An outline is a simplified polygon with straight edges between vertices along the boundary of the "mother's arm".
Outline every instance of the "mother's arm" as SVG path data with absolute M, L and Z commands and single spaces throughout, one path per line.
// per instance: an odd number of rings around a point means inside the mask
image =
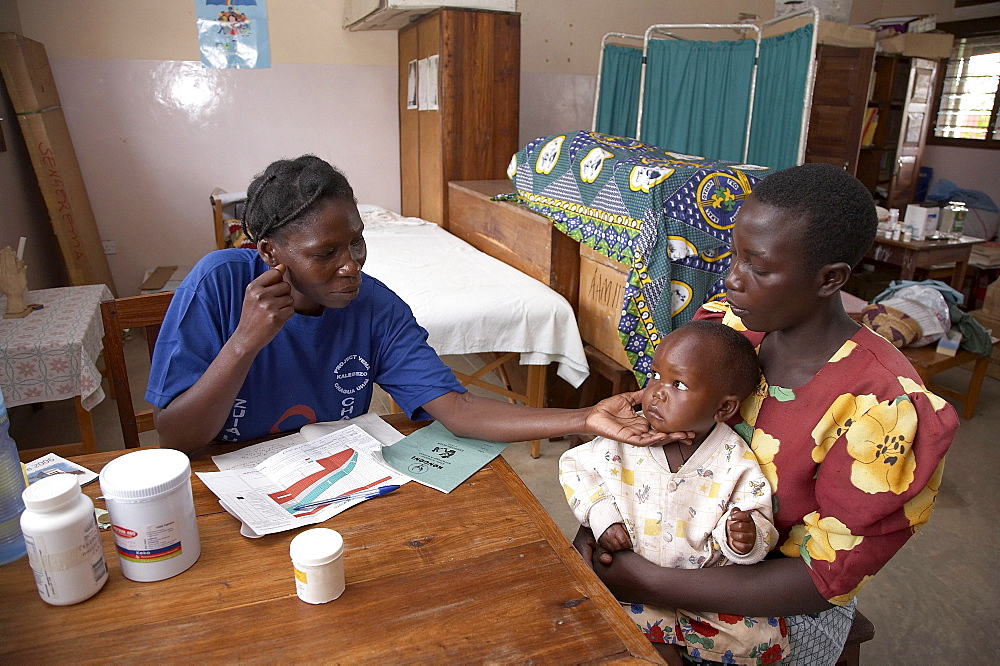
M 619 601 L 642 603 L 664 607 L 717 612 L 736 615 L 775 617 L 819 612 L 833 607 L 816 589 L 803 561 L 797 557 L 766 560 L 753 565 L 737 565 L 696 569 L 677 569 L 658 566 L 631 551 L 615 552 L 611 564 L 601 564 L 597 558 L 599 551 L 589 530 L 582 527 L 573 543 L 590 564 Z

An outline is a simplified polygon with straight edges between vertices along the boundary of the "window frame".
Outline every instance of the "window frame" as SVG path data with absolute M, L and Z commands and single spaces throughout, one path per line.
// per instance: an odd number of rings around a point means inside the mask
M 941 59 L 939 67 L 939 74 L 935 86 L 935 92 L 933 104 L 933 119 L 927 132 L 926 145 L 932 145 L 987 149 L 1000 149 L 1000 139 L 989 138 L 983 139 L 956 138 L 950 137 L 936 137 L 934 133 L 943 92 L 945 75 L 949 59 Z M 989 17 L 985 18 L 941 23 L 937 25 L 937 29 L 953 34 L 956 39 L 979 36 L 1000 35 L 1000 17 Z M 994 99 L 994 106 L 991 118 L 995 120 L 1000 113 L 1000 89 Z

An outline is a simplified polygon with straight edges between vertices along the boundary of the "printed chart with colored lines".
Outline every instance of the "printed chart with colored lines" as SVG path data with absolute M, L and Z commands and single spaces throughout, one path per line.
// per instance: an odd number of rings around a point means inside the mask
M 359 497 L 305 509 L 295 509 L 302 504 L 335 498 L 384 485 L 403 485 L 411 479 L 384 465 L 378 458 L 381 447 L 380 441 L 354 424 L 309 441 L 293 444 L 274 453 L 253 467 L 228 469 L 217 472 L 198 472 L 198 476 L 219 499 L 222 506 L 244 524 L 255 537 L 322 522 L 367 499 Z
M 323 507 L 295 511 L 295 507 L 316 501 L 332 499 L 378 486 L 391 480 L 394 476 L 381 470 L 375 470 L 375 475 L 380 477 L 372 480 L 369 473 L 361 474 L 361 479 L 351 475 L 360 466 L 367 467 L 368 458 L 351 448 L 347 448 L 331 455 L 315 458 L 297 450 L 291 455 L 278 454 L 258 465 L 257 469 L 282 486 L 280 490 L 267 494 L 271 499 L 290 513 L 297 516 L 309 515 L 320 511 Z

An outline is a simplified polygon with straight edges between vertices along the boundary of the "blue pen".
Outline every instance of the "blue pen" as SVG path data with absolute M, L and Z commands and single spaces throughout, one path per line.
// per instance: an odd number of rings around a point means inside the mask
M 398 485 L 385 485 L 340 496 L 302 504 L 293 507 L 291 511 L 297 511 L 309 509 L 334 503 L 344 501 L 363 498 L 371 498 L 381 496 L 392 492 L 402 487 Z

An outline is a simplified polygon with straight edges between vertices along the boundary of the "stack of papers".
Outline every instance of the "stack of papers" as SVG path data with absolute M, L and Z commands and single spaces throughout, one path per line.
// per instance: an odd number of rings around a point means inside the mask
M 251 537 L 274 533 L 322 522 L 367 498 L 362 497 L 306 509 L 300 505 L 352 494 L 386 485 L 402 485 L 410 480 L 406 477 L 380 463 L 376 455 L 381 447 L 380 442 L 357 425 L 351 425 L 313 440 L 299 443 L 277 440 L 265 443 L 268 451 L 276 446 L 281 448 L 252 467 L 238 466 L 216 472 L 198 473 L 199 478 L 219 497 L 221 506 L 244 523 L 240 533 Z M 260 450 L 250 451 L 244 450 L 235 454 L 246 452 L 250 461 L 260 456 Z
M 456 437 L 437 422 L 404 437 L 376 415 L 368 414 L 351 420 L 307 425 L 298 433 L 252 446 L 212 458 L 221 471 L 197 473 L 206 486 L 219 497 L 221 506 L 242 522 L 241 534 L 256 537 L 322 522 L 363 501 L 388 486 L 399 486 L 413 480 L 442 492 L 449 492 L 501 453 L 508 444 Z M 315 504 L 358 493 L 362 495 L 328 504 Z

